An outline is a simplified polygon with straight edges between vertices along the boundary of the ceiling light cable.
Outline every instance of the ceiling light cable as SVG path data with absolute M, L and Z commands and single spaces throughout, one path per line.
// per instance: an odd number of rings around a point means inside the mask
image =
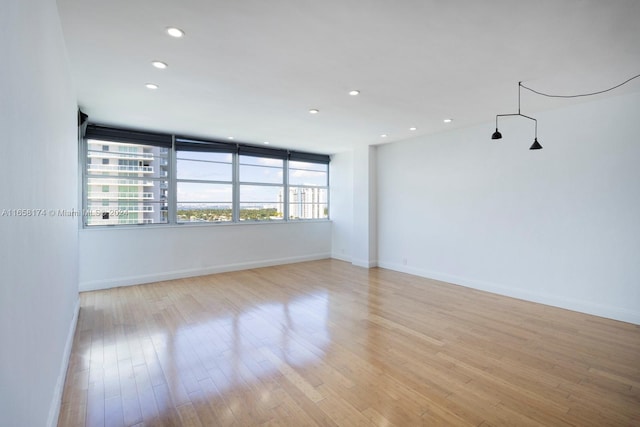
M 523 85 L 520 81 L 519 85 L 524 88 L 536 94 L 547 97 L 556 98 L 573 98 L 591 96 L 600 94 L 608 92 L 617 88 L 639 77 L 640 77 L 640 73 L 630 78 L 625 81 L 610 88 L 603 90 L 595 92 L 583 94 L 569 95 L 556 95 L 544 93 L 533 89 Z
M 537 119 L 521 114 L 521 88 L 526 89 L 536 94 L 547 97 L 556 98 L 573 98 L 591 96 L 601 94 L 615 89 L 639 77 L 640 77 L 640 73 L 617 85 L 607 89 L 591 93 L 571 95 L 554 95 L 541 92 L 528 87 L 522 84 L 522 82 L 518 82 L 518 113 L 502 114 L 496 115 L 496 131 L 492 134 L 491 139 L 496 140 L 502 139 L 502 135 L 498 129 L 498 117 L 515 116 L 519 116 L 534 121 L 535 125 L 534 142 L 530 148 L 530 150 L 538 150 L 543 148 L 537 139 Z

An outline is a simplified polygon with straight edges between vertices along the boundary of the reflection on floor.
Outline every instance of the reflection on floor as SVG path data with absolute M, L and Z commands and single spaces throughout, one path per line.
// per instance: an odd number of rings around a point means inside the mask
M 81 309 L 64 394 L 59 426 L 167 426 L 342 425 L 408 426 L 427 425 L 640 425 L 640 326 L 623 323 L 526 302 L 381 269 L 365 270 L 337 260 L 325 260 L 85 293 L 81 294 Z

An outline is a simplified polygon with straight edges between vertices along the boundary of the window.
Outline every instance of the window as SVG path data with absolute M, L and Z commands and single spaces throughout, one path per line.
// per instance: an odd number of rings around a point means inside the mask
M 84 157 L 84 226 L 201 223 L 260 222 L 320 219 L 328 219 L 328 156 L 232 143 L 197 140 L 175 136 L 88 125 L 83 147 Z
M 123 224 L 166 223 L 168 218 L 165 212 L 167 181 L 166 170 L 168 154 L 168 148 L 116 142 L 109 142 L 108 150 L 104 150 L 105 142 L 89 139 L 87 143 L 86 188 L 86 208 L 89 214 L 85 216 L 86 225 L 110 225 Z
M 167 204 L 169 158 L 171 147 L 171 136 L 89 125 L 86 134 L 84 180 L 84 222 L 85 226 L 161 223 L 168 223 Z
M 288 175 L 289 189 L 289 219 L 313 219 L 328 218 L 328 164 L 317 163 L 306 161 L 289 161 Z
M 177 222 L 227 222 L 233 220 L 233 153 L 202 152 L 192 151 L 177 151 L 176 173 L 177 181 Z
M 258 157 L 251 155 L 239 155 L 239 181 L 240 185 L 239 206 L 239 221 L 259 221 L 282 220 L 284 216 L 284 160 L 276 158 Z

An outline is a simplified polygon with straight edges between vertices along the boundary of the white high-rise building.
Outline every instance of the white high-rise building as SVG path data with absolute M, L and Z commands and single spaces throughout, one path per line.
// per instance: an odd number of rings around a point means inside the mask
M 326 200 L 323 200 L 323 189 L 314 187 L 291 187 L 289 194 L 289 217 L 296 219 L 316 219 L 326 217 L 324 210 L 326 207 Z
M 168 164 L 167 149 L 145 145 L 88 140 L 87 174 L 88 174 L 86 193 L 88 213 L 86 221 L 88 225 L 104 225 L 154 223 L 167 222 L 167 211 L 166 206 L 168 186 L 166 181 Z

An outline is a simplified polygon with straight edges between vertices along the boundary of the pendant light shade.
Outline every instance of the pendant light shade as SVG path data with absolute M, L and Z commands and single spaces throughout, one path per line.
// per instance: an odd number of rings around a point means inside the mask
M 494 140 L 500 139 L 502 138 L 502 134 L 498 131 L 498 128 L 496 128 L 496 131 L 492 134 L 491 139 Z
M 530 150 L 538 150 L 543 148 L 539 142 L 538 141 L 536 137 L 534 140 L 534 142 L 530 148 Z

